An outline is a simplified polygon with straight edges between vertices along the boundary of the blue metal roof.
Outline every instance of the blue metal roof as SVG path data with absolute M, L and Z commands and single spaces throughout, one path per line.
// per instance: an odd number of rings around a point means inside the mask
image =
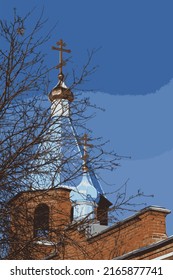
M 83 146 L 78 142 L 79 138 L 76 130 L 71 119 L 68 117 L 63 117 L 60 124 L 59 118 L 54 117 L 52 120 L 52 125 L 50 125 L 49 131 L 45 135 L 45 141 L 39 145 L 38 150 L 39 150 L 38 157 L 33 163 L 33 174 L 31 175 L 32 187 L 34 189 L 48 189 L 53 187 L 57 188 L 63 185 L 66 185 L 70 187 L 76 187 L 79 183 L 79 179 L 81 182 L 82 172 L 82 157 L 84 154 L 84 150 Z M 91 165 L 88 162 L 88 169 L 89 167 L 88 175 L 93 185 L 98 192 L 98 196 L 104 193 L 99 182 Z

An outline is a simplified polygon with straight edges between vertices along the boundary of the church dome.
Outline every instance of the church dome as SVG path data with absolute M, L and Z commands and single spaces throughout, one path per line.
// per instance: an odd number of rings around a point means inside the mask
M 60 80 L 56 86 L 52 89 L 48 96 L 50 101 L 53 102 L 54 100 L 58 100 L 65 99 L 71 102 L 74 100 L 74 96 L 70 89 L 66 87 L 65 83 L 61 80 Z
M 88 173 L 87 172 L 83 174 L 82 180 L 80 184 L 76 187 L 76 190 L 72 191 L 72 194 L 71 199 L 74 201 L 79 202 L 86 201 L 91 202 L 96 201 L 98 194 L 96 189 L 92 183 L 90 177 Z

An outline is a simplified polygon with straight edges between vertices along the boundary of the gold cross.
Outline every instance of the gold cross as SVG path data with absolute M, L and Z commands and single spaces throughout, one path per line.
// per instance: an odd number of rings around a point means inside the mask
M 56 47 L 52 46 L 52 50 L 58 50 L 60 52 L 59 55 L 59 63 L 56 67 L 56 69 L 60 68 L 60 74 L 62 74 L 62 68 L 66 63 L 67 62 L 63 61 L 63 57 L 62 56 L 63 52 L 69 53 L 72 51 L 68 49 L 66 49 L 62 48 L 66 46 L 66 44 L 61 38 L 57 43 L 56 41 L 56 45 L 60 47 Z
M 78 143 L 84 146 L 84 153 L 82 158 L 84 162 L 83 165 L 83 171 L 87 172 L 88 171 L 87 160 L 89 156 L 87 151 L 87 147 L 93 147 L 93 145 L 88 143 L 88 141 L 92 140 L 90 139 L 89 139 L 87 134 L 85 133 L 83 137 L 80 139 L 83 140 L 83 143 Z

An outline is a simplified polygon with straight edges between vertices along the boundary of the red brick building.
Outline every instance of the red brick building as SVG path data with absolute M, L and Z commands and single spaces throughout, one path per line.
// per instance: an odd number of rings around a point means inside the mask
M 99 206 L 95 210 L 95 220 L 72 221 L 72 203 L 70 199 L 70 194 L 71 190 L 66 188 L 59 188 L 46 191 L 35 191 L 23 192 L 19 194 L 10 201 L 11 213 L 11 248 L 9 258 L 14 259 L 173 259 L 173 237 L 168 237 L 166 233 L 166 216 L 171 212 L 167 209 L 154 206 L 145 208 L 126 219 L 111 226 L 105 225 L 105 218 L 103 226 L 101 216 L 98 210 Z M 109 211 L 108 206 L 111 206 L 106 199 L 102 204 L 104 206 L 104 211 Z M 37 231 L 39 227 L 40 236 Z M 40 207 L 41 212 L 37 211 Z

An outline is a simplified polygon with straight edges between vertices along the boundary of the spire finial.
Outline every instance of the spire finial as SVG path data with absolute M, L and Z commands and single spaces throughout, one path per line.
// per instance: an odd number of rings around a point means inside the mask
M 89 139 L 87 134 L 85 133 L 83 137 L 80 139 L 83 140 L 83 144 L 82 142 L 79 144 L 83 145 L 83 148 L 84 152 L 82 157 L 83 161 L 83 168 L 82 168 L 84 172 L 88 172 L 87 160 L 88 160 L 89 155 L 87 149 L 87 147 L 93 147 L 93 145 L 88 143 L 88 141 L 92 140 L 90 139 Z
M 72 50 L 68 49 L 63 48 L 67 45 L 66 44 L 61 38 L 57 43 L 56 41 L 56 45 L 59 47 L 56 47 L 52 46 L 52 50 L 58 50 L 59 52 L 59 63 L 56 67 L 56 69 L 60 69 L 59 74 L 58 76 L 60 81 L 63 81 L 64 77 L 62 70 L 62 67 L 66 65 L 66 61 L 64 61 L 62 56 L 63 52 L 70 53 L 71 51 Z

